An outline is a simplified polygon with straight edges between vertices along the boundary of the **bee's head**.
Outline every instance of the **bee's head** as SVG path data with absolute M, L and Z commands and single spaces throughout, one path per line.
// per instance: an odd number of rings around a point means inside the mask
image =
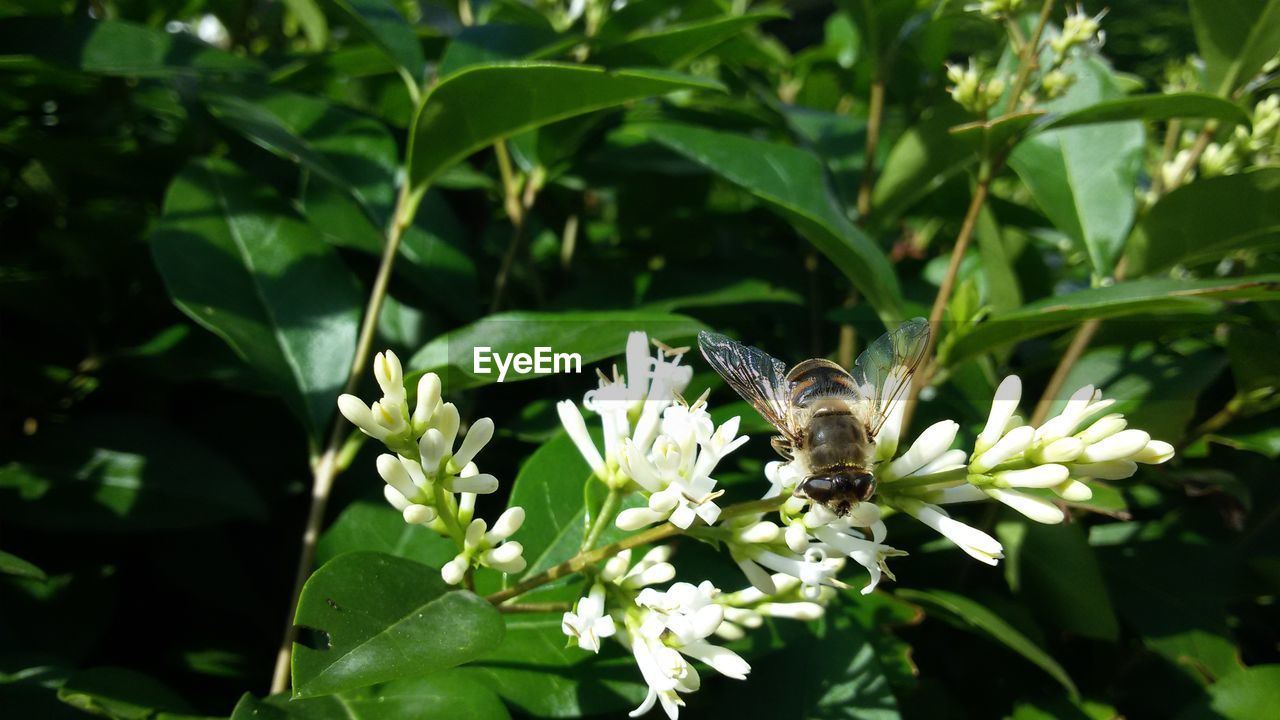
M 867 501 L 875 493 L 876 483 L 873 475 L 865 470 L 845 469 L 807 477 L 797 488 L 797 493 L 814 501 L 832 508 L 845 508 L 840 514 L 847 514 L 849 508 L 853 503 Z

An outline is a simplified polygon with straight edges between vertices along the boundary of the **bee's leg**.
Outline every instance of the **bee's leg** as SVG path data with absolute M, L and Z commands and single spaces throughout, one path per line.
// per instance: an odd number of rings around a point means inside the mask
M 776 452 L 787 461 L 793 460 L 793 447 L 791 441 L 784 436 L 779 435 L 771 437 L 771 445 Z

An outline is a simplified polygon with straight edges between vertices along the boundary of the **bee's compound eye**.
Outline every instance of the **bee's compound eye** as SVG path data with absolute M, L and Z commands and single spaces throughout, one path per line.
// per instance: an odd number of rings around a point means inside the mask
M 874 494 L 876 486 L 876 482 L 872 474 L 866 473 L 858 473 L 852 477 L 854 495 L 860 501 L 866 501 Z
M 833 478 L 826 476 L 814 476 L 806 479 L 798 488 L 801 493 L 806 497 L 820 503 L 825 502 L 831 498 L 835 489 L 836 484 Z

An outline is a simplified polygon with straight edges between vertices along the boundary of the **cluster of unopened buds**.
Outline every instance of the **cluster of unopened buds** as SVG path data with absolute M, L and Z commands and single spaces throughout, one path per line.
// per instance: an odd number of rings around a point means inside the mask
M 947 89 L 954 101 L 968 111 L 978 114 L 986 114 L 999 100 L 1005 90 L 1006 84 L 1003 77 L 986 71 L 974 58 L 970 58 L 967 65 L 950 64 L 946 66 L 948 80 L 953 84 Z
M 520 543 L 507 540 L 522 524 L 525 512 L 519 507 L 509 508 L 489 530 L 483 519 L 473 519 L 477 495 L 496 492 L 499 485 L 497 478 L 480 472 L 474 460 L 494 435 L 494 423 L 487 417 L 474 421 L 455 450 L 462 420 L 455 404 L 441 401 L 441 380 L 435 373 L 427 373 L 418 380 L 416 402 L 410 411 L 401 363 L 395 354 L 389 350 L 374 357 L 374 374 L 383 396 L 368 406 L 355 395 L 345 394 L 338 399 L 339 411 L 366 435 L 383 443 L 390 452 L 377 457 L 376 468 L 386 484 L 383 491 L 388 502 L 401 512 L 406 523 L 428 527 L 453 540 L 459 554 L 442 568 L 442 578 L 450 584 L 460 584 L 472 568 L 483 565 L 505 573 L 521 572 L 525 566 Z
M 799 461 L 769 463 L 764 470 L 769 486 L 763 498 L 776 500 L 775 510 L 724 514 L 714 500 L 720 495 L 713 474 L 720 460 L 743 443 L 736 416 L 717 426 L 708 412 L 705 393 L 690 405 L 679 398 L 692 376 L 677 350 L 662 345 L 650 356 L 648 336 L 634 332 L 627 343 L 625 375 L 616 370 L 584 397 L 583 406 L 600 416 L 604 451 L 593 440 L 578 404 L 566 400 L 557 406 L 562 423 L 592 471 L 593 482 L 600 482 L 628 508 L 603 515 L 624 532 L 667 521 L 681 532 L 724 546 L 749 583 L 748 588 L 725 594 L 708 582 L 676 582 L 663 591 L 652 587 L 676 580 L 669 546 L 657 547 L 632 566 L 630 549 L 611 558 L 596 570 L 588 570 L 587 591 L 562 618 L 562 630 L 582 649 L 598 653 L 605 639 L 614 639 L 632 653 L 649 690 L 633 717 L 660 705 L 671 718 L 677 718 L 682 696 L 700 687 L 694 659 L 729 677 L 743 679 L 751 668 L 741 657 L 712 640 L 737 640 L 768 617 L 815 620 L 838 588 L 848 587 L 837 577 L 851 559 L 870 576 L 861 592 L 870 593 L 889 572 L 887 559 L 906 553 L 886 544 L 885 516 L 899 511 L 918 519 L 979 560 L 994 565 L 1003 555 L 1002 545 L 989 534 L 949 516 L 945 505 L 995 499 L 1036 522 L 1055 523 L 1065 519 L 1064 504 L 1083 502 L 1091 497 L 1090 479 L 1114 480 L 1131 476 L 1140 463 L 1161 463 L 1172 457 L 1173 447 L 1127 425 L 1121 414 L 1104 412 L 1113 404 L 1090 385 L 1069 397 L 1059 414 L 1034 428 L 1016 416 L 1022 382 L 1014 375 L 1000 384 L 986 424 L 970 450 L 953 448 L 960 426 L 948 419 L 925 429 L 903 453 L 897 453 L 904 406 L 901 399 L 884 411 L 887 419 L 876 438 L 878 491 L 873 500 L 856 504 L 843 516 L 793 493 L 808 471 Z

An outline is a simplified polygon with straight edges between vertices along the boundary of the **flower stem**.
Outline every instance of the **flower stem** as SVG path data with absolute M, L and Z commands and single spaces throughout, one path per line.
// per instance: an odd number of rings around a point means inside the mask
M 875 157 L 879 142 L 880 130 L 884 104 L 885 86 L 882 70 L 878 70 L 872 82 L 870 90 L 866 140 L 863 170 L 857 200 L 857 209 L 860 222 L 864 223 L 872 208 L 872 193 L 874 185 Z
M 617 489 L 611 487 L 597 515 L 589 527 L 581 547 L 583 551 L 590 550 L 595 544 L 606 527 L 612 522 L 618 511 L 622 495 Z
M 929 316 L 930 332 L 922 363 L 928 363 L 916 373 L 906 400 L 900 434 L 904 435 L 909 425 L 918 394 L 930 380 L 933 370 L 932 355 L 937 343 L 943 315 L 952 293 L 960 265 L 972 237 L 978 217 L 987 198 L 991 181 L 998 163 L 983 162 L 978 183 L 965 216 L 950 258 L 949 265 L 934 302 Z
M 310 507 L 302 536 L 299 558 L 283 638 L 278 650 L 271 688 L 273 694 L 284 690 L 289 684 L 291 650 L 295 635 L 294 618 L 299 597 L 313 565 L 315 549 L 333 483 L 339 469 L 339 458 L 347 436 L 343 418 L 339 414 L 335 419 L 326 447 L 313 462 L 313 481 Z M 422 195 L 405 185 L 400 191 L 378 270 L 367 304 L 352 363 L 343 393 L 351 393 L 356 389 L 367 362 L 392 269 L 403 233 L 412 222 Z
M 572 610 L 573 606 L 570 602 L 544 602 L 542 603 L 506 603 L 498 606 L 499 611 L 505 613 L 550 613 L 557 612 L 562 613 Z
M 1192 169 L 1198 164 L 1200 158 L 1210 142 L 1217 127 L 1216 121 L 1208 121 L 1200 132 L 1185 161 L 1179 168 L 1177 174 L 1172 178 L 1166 191 L 1175 190 L 1185 182 Z
M 1015 112 L 1018 108 L 1021 96 L 1033 71 L 1039 64 L 1038 58 L 1041 37 L 1052 12 L 1054 0 L 1044 0 L 1037 24 L 1029 40 L 1022 45 L 1019 57 L 1019 69 L 1006 106 L 1006 114 Z
M 489 602 L 497 605 L 545 584 L 582 570 L 626 550 L 684 533 L 682 529 L 669 523 L 665 523 L 601 548 L 582 552 L 566 561 L 509 588 L 494 593 L 486 597 Z M 766 512 L 777 508 L 787 499 L 785 495 L 728 506 L 720 515 L 721 519 L 758 512 Z

